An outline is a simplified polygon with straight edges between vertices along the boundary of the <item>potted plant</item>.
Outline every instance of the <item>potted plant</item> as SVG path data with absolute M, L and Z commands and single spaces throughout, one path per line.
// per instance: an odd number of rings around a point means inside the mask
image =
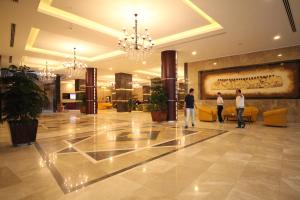
M 128 101 L 128 112 L 131 112 L 133 109 L 133 101 L 134 100 L 130 99 Z
M 153 122 L 154 121 L 158 121 L 159 122 L 168 120 L 167 119 L 167 104 L 168 98 L 166 93 L 164 89 L 161 85 L 157 85 L 153 87 L 152 87 L 151 91 L 150 102 L 150 109 Z
M 6 71 L 6 75 L 3 77 L 1 77 L 1 81 L 4 86 L 4 90 L 2 94 L 3 108 L 3 120 L 8 122 L 11 134 L 12 142 L 14 146 L 25 143 L 29 144 L 34 141 L 35 143 L 38 124 L 37 118 L 42 111 L 43 107 L 49 102 L 45 93 L 39 86 L 37 83 L 38 79 L 36 74 L 29 70 L 29 68 L 25 66 L 18 67 L 14 66 L 9 66 L 11 67 L 2 70 Z

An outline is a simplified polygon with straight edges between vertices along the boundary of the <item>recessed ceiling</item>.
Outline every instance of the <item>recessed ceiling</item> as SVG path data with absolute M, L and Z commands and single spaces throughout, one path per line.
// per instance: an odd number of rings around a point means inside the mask
M 76 54 L 81 56 L 88 57 L 94 57 L 103 53 L 115 50 L 111 47 L 98 44 L 91 43 L 80 39 L 68 37 L 62 35 L 49 32 L 41 30 L 38 35 L 35 41 L 34 46 L 34 47 L 42 49 L 47 49 L 53 51 L 61 52 L 67 54 L 73 54 L 73 49 L 75 46 L 76 50 Z M 59 41 L 61 42 L 56 42 Z
M 77 0 L 53 0 L 52 6 L 60 9 L 102 24 L 105 26 L 121 31 L 123 27 L 129 29 L 131 29 L 134 24 L 134 13 L 138 13 L 138 20 L 141 31 L 148 27 L 153 38 L 158 38 L 181 32 L 209 24 L 209 22 L 194 11 L 182 1 L 174 0 L 138 0 L 140 1 L 132 0 L 125 1 L 123 0 L 115 0 L 111 1 L 103 0 L 91 0 L 87 1 Z M 100 11 L 112 11 L 114 15 L 109 15 L 105 12 Z M 176 18 L 176 26 L 169 26 L 169 24 L 174 22 Z M 180 17 L 175 16 L 180 13 Z

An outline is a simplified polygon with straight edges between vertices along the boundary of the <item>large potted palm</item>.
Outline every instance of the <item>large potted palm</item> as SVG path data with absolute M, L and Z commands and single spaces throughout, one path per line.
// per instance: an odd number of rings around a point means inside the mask
M 151 88 L 150 105 L 150 109 L 153 122 L 154 121 L 160 122 L 162 121 L 166 121 L 167 119 L 167 104 L 168 98 L 166 93 L 164 89 L 161 85 L 157 85 Z
M 14 146 L 21 144 L 35 142 L 38 124 L 37 118 L 42 111 L 43 107 L 49 102 L 45 93 L 39 86 L 37 83 L 38 78 L 37 78 L 36 74 L 29 70 L 29 68 L 25 66 L 18 67 L 14 66 L 9 66 L 11 67 L 1 70 L 6 72 L 5 73 L 4 77 L 1 77 L 1 81 L 4 86 L 4 90 L 2 94 L 3 108 L 3 120 L 8 122 L 10 130 L 12 142 Z

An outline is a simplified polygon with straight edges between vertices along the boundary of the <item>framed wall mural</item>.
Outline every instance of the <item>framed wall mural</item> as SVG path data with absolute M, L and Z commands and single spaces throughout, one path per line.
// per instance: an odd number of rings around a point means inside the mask
M 278 63 L 257 65 L 255 66 L 237 67 L 217 70 L 207 71 L 199 71 L 199 89 L 200 99 L 212 99 L 216 98 L 216 93 L 221 92 L 224 98 L 230 99 L 235 97 L 235 89 L 240 88 L 247 98 L 300 98 L 299 88 L 300 90 L 300 63 L 298 60 L 293 62 L 284 62 Z

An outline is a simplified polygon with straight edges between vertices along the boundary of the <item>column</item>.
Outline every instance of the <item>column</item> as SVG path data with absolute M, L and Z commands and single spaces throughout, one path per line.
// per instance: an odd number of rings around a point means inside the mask
M 86 99 L 87 103 L 86 108 L 86 114 L 97 114 L 97 76 L 97 69 L 95 68 L 87 68 L 86 71 L 86 81 L 85 79 L 86 87 Z
M 168 95 L 168 111 L 167 115 L 168 121 L 176 121 L 177 119 L 177 92 L 176 88 L 177 76 L 177 56 L 176 51 L 172 50 L 167 50 L 169 51 L 165 51 L 161 52 L 161 64 L 162 62 L 161 69 L 161 74 L 163 86 L 165 89 Z
M 115 76 L 115 94 L 116 92 L 115 100 L 117 108 L 117 112 L 128 112 L 130 109 L 128 105 L 129 98 L 130 99 L 132 99 L 132 74 L 120 73 L 116 73 Z
M 179 83 L 178 86 L 178 104 L 177 108 L 179 109 L 183 109 L 184 105 L 185 95 L 186 95 L 185 91 L 186 87 L 185 89 L 185 83 Z
M 184 78 L 185 90 L 185 94 L 188 94 L 188 63 L 184 63 Z
M 150 94 L 150 90 L 151 90 L 150 86 L 144 86 L 142 87 L 143 89 L 143 102 L 145 102 L 149 103 Z
M 57 74 L 55 78 L 54 84 L 53 99 L 53 112 L 61 112 L 61 91 L 60 87 L 61 81 L 61 76 Z
M 2 91 L 2 87 L 5 87 L 2 85 L 2 81 L 0 81 L 0 122 L 2 119 L 2 97 L 1 99 Z M 2 77 L 2 72 L 1 65 L 2 57 L 0 54 L 0 80 Z
M 84 91 L 85 90 L 84 85 L 85 87 L 85 80 L 83 79 L 75 79 L 75 92 L 80 91 Z

